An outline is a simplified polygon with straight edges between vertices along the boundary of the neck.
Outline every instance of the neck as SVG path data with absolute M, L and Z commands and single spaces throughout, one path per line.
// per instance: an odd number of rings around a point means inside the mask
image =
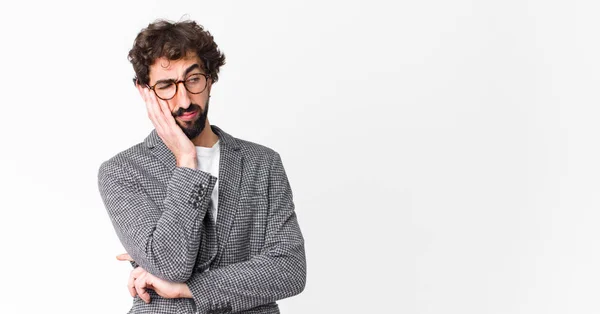
M 219 139 L 217 135 L 213 132 L 208 120 L 207 118 L 205 126 L 203 130 L 198 136 L 191 140 L 194 144 L 195 146 L 208 147 L 212 147 L 218 140 Z

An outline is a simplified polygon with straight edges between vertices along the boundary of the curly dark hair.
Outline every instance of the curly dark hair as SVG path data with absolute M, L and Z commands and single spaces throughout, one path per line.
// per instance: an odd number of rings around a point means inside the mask
M 128 60 L 132 63 L 135 73 L 134 84 L 136 81 L 140 84 L 149 84 L 149 77 L 150 67 L 158 58 L 165 57 L 169 60 L 177 60 L 182 58 L 191 52 L 195 52 L 202 62 L 202 67 L 210 77 L 214 83 L 218 81 L 218 75 L 220 67 L 225 64 L 225 55 L 219 51 L 217 44 L 215 43 L 212 35 L 200 25 L 193 21 L 188 20 L 177 22 L 173 22 L 166 20 L 157 20 L 151 23 L 138 34 L 128 55 Z

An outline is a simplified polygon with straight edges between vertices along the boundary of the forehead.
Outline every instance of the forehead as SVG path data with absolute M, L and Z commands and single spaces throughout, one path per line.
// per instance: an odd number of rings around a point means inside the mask
M 194 54 L 188 54 L 183 58 L 175 60 L 170 60 L 165 57 L 161 57 L 155 60 L 155 61 L 150 67 L 150 71 L 149 75 L 150 79 L 150 82 L 163 79 L 177 79 L 182 77 L 187 69 L 193 65 L 197 64 L 203 67 L 203 64 L 200 59 Z

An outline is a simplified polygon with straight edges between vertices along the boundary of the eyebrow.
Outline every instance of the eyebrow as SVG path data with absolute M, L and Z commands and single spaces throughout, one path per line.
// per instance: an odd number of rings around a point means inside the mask
M 187 68 L 184 73 L 184 77 L 188 75 L 191 72 L 196 69 L 201 69 L 201 67 L 200 65 L 196 63 Z M 175 79 L 160 79 L 162 80 L 157 80 L 155 84 L 162 83 L 169 83 L 174 81 L 178 81 Z

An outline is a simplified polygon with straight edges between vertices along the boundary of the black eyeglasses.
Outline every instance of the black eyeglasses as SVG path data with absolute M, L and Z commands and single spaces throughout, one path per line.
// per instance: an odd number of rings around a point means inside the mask
M 192 74 L 184 80 L 174 81 L 176 80 L 167 80 L 158 82 L 152 86 L 146 85 L 149 89 L 153 90 L 157 97 L 163 100 L 170 100 L 177 94 L 178 90 L 179 83 L 183 83 L 187 91 L 192 94 L 199 94 L 203 92 L 206 88 L 208 84 L 209 75 L 202 73 L 195 73 Z M 136 79 L 134 79 L 134 83 L 138 83 Z

